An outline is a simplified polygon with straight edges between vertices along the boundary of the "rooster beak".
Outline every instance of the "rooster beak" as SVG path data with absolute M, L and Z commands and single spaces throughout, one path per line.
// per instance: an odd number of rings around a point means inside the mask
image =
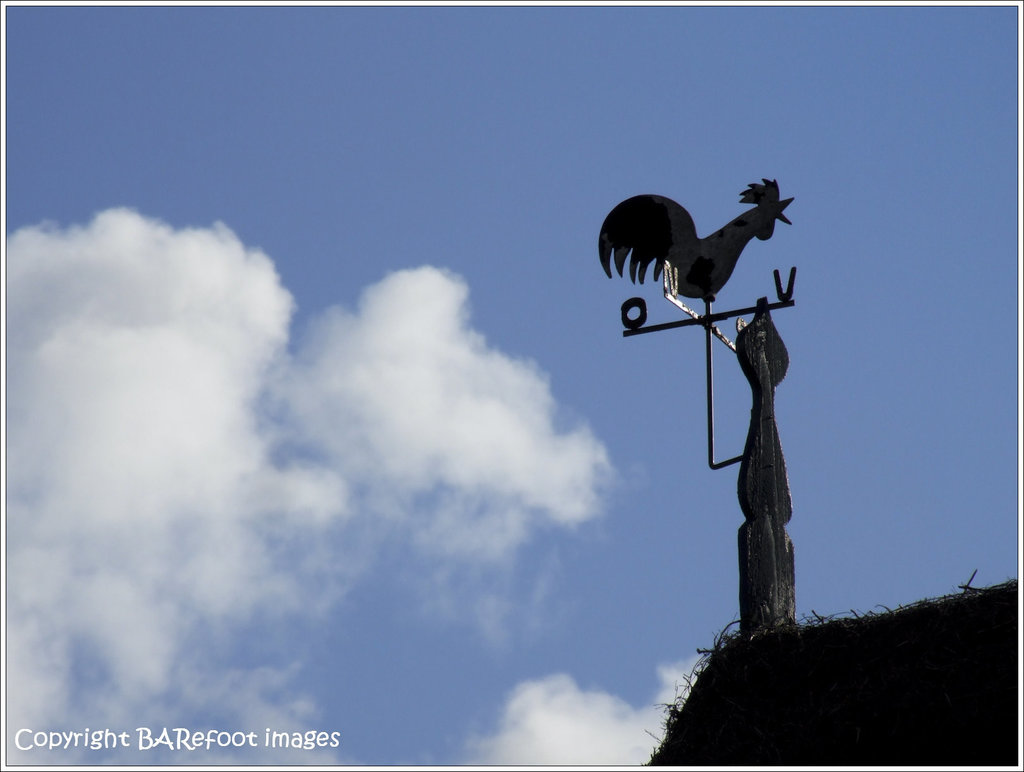
M 780 202 L 780 208 L 778 213 L 776 216 L 777 218 L 787 224 L 792 224 L 791 221 L 781 212 L 795 199 L 791 197 L 791 198 L 784 200 Z

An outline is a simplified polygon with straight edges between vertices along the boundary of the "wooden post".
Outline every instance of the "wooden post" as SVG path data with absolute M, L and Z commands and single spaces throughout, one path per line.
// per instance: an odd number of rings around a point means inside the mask
M 768 298 L 759 298 L 753 321 L 740 331 L 736 341 L 738 360 L 754 392 L 750 427 L 739 471 L 738 496 L 746 521 L 739 529 L 740 605 L 740 630 L 749 632 L 756 629 L 795 622 L 795 581 L 793 544 L 784 527 L 793 513 L 786 470 L 774 414 L 775 388 L 785 375 L 789 364 L 788 353 L 766 307 Z

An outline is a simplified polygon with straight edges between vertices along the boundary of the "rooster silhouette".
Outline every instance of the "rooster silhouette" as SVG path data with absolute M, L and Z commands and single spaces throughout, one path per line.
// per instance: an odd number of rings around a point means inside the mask
M 777 180 L 762 179 L 763 184 L 752 183 L 740 195 L 740 202 L 755 205 L 709 236 L 699 240 L 692 218 L 687 210 L 673 200 L 657 195 L 639 195 L 620 202 L 607 216 L 602 226 L 599 241 L 600 260 L 610 279 L 612 255 L 617 271 L 622 277 L 626 258 L 631 255 L 629 269 L 631 281 L 643 283 L 648 265 L 654 263 L 653 277 L 656 281 L 664 268 L 666 293 L 712 301 L 731 276 L 742 250 L 753 237 L 767 241 L 773 234 L 776 219 L 791 224 L 782 211 L 795 199 L 780 200 Z

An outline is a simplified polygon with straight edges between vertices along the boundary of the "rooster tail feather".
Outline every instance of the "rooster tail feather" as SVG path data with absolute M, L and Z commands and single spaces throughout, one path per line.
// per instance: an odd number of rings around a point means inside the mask
M 619 275 L 623 275 L 624 264 L 630 248 L 615 244 L 608 237 L 606 233 L 602 232 L 599 243 L 600 262 L 606 274 L 610 279 L 613 276 L 611 268 L 613 261 Z
M 603 232 L 599 239 L 599 254 L 601 264 L 608 278 L 612 278 L 611 266 L 610 264 L 612 248 L 611 243 Z
M 626 259 L 631 250 L 631 246 L 621 245 L 617 245 L 614 249 L 614 260 L 615 266 L 619 275 L 623 277 L 623 273 Z M 635 273 L 635 268 L 630 267 Z

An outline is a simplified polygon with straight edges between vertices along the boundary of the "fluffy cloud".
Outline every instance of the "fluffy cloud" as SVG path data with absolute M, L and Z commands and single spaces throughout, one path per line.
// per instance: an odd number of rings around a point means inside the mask
M 293 418 L 288 423 L 307 432 L 303 439 L 350 473 L 379 511 L 402 519 L 423 548 L 438 553 L 476 559 L 495 559 L 519 546 L 537 524 L 575 525 L 593 516 L 598 506 L 598 484 L 609 469 L 604 449 L 584 427 L 563 434 L 554 429 L 556 407 L 545 377 L 532 362 L 512 359 L 488 346 L 482 335 L 470 328 L 467 319 L 468 287 L 456 277 L 432 267 L 396 272 L 365 292 L 356 314 L 334 309 L 320 323 L 280 389 Z
M 49 226 L 19 230 L 8 241 L 8 478 L 8 695 L 12 727 L 118 725 L 144 707 L 152 714 L 175 709 L 165 701 L 183 700 L 181 673 L 211 669 L 196 644 L 269 605 L 294 608 L 307 578 L 284 563 L 266 538 L 272 518 L 321 522 L 344 511 L 344 481 L 271 464 L 255 410 L 266 373 L 286 344 L 292 301 L 265 255 L 245 248 L 225 226 L 177 231 L 122 209 L 101 213 L 88 227 L 61 230 Z
M 373 559 L 365 544 L 395 538 L 438 566 L 500 562 L 541 526 L 575 526 L 598 513 L 600 479 L 609 471 L 604 449 L 587 429 L 556 430 L 556 407 L 544 376 L 535 366 L 495 351 L 467 324 L 467 286 L 456 277 L 430 267 L 393 274 L 367 290 L 358 311 L 329 310 L 294 355 L 287 350 L 292 302 L 265 253 L 244 246 L 226 226 L 178 230 L 127 210 L 110 210 L 81 228 L 32 227 L 10 235 L 7 254 L 8 720 L 11 726 L 116 725 L 143 711 L 173 719 L 200 705 L 205 713 L 285 729 L 307 726 L 313 709 L 301 696 L 287 693 L 287 670 L 264 669 L 248 680 L 242 701 L 218 658 L 236 628 L 255 616 L 324 612 Z
M 658 668 L 660 687 L 650 703 L 635 708 L 617 696 L 598 690 L 584 690 L 567 674 L 558 674 L 519 684 L 507 698 L 498 727 L 492 735 L 471 740 L 467 752 L 467 763 L 481 765 L 637 765 L 648 762 L 665 720 L 665 705 L 672 704 L 695 664 L 696 660 Z

